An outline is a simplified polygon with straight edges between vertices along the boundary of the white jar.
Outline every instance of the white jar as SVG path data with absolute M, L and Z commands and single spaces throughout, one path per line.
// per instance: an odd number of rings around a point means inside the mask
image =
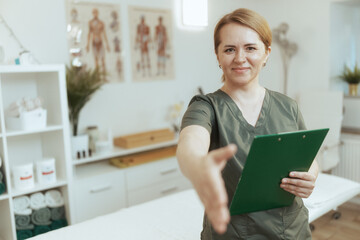
M 21 165 L 13 166 L 13 175 L 14 185 L 16 189 L 20 190 L 29 189 L 34 187 L 33 165 L 33 164 L 34 163 L 28 163 L 30 164 L 25 164 Z
M 53 158 L 45 158 L 41 160 L 36 162 L 37 181 L 41 184 L 51 184 L 56 182 L 56 174 L 55 159 Z

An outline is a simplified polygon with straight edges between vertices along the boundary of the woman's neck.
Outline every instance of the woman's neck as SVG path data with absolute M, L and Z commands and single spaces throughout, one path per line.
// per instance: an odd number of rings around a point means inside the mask
M 224 87 L 223 85 L 222 90 L 230 96 L 236 104 L 242 113 L 242 114 L 245 119 L 250 125 L 255 126 L 259 118 L 262 107 L 263 101 L 265 97 L 265 88 L 259 85 L 260 84 L 255 85 L 251 88 L 229 88 L 229 85 L 225 81 Z
M 265 94 L 265 88 L 258 84 L 258 83 L 250 85 L 245 86 L 238 86 L 230 84 L 226 82 L 225 82 L 222 88 L 221 89 L 229 95 L 236 102 L 241 105 L 252 105 L 258 103 L 259 99 L 263 99 L 263 97 Z

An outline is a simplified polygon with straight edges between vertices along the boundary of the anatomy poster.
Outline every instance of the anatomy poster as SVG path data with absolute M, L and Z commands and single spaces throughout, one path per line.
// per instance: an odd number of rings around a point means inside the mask
M 89 68 L 99 67 L 102 71 L 106 72 L 106 79 L 108 83 L 120 82 L 124 80 L 123 67 L 122 40 L 120 18 L 120 9 L 119 5 L 113 4 L 103 4 L 79 2 L 73 2 L 69 1 L 67 9 L 67 22 L 68 44 L 71 64 L 77 66 L 85 66 Z
M 131 48 L 131 61 L 133 81 L 169 80 L 174 78 L 174 62 L 172 38 L 172 18 L 170 10 L 135 7 L 129 6 L 129 13 L 130 44 Z

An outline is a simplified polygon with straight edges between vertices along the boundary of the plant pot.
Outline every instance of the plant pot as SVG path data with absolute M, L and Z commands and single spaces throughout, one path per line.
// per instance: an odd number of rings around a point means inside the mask
M 72 158 L 75 159 L 79 159 L 87 157 L 89 157 L 89 136 L 85 134 L 85 135 L 72 136 L 71 138 L 71 142 Z
M 358 94 L 357 95 L 358 91 L 358 84 L 349 84 L 349 95 L 352 96 L 357 96 Z

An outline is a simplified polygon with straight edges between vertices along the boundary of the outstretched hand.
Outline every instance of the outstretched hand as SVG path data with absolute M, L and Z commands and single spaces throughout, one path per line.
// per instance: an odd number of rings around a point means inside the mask
M 289 192 L 293 194 L 302 198 L 308 198 L 311 194 L 312 193 L 315 186 L 316 177 L 314 174 L 307 172 L 297 172 L 293 171 L 295 172 L 290 172 L 289 177 L 290 178 L 283 178 L 280 187 Z
M 198 167 L 201 169 L 196 176 L 193 176 L 192 182 L 201 200 L 204 205 L 207 216 L 216 232 L 221 234 L 225 232 L 228 224 L 230 220 L 230 216 L 228 208 L 228 200 L 223 179 L 221 173 L 222 170 L 225 166 L 228 160 L 236 153 L 237 149 L 236 145 L 231 144 L 225 147 L 211 151 L 199 163 Z

